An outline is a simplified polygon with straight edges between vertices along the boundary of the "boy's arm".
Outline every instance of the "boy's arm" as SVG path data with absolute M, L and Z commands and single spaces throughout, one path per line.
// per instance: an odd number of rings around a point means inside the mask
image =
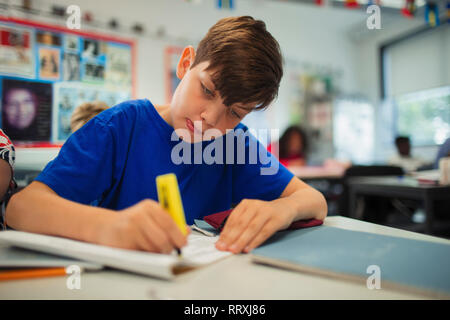
M 219 250 L 228 250 L 234 253 L 244 252 L 248 252 L 260 245 L 278 230 L 286 229 L 293 221 L 312 218 L 324 220 L 327 214 L 327 207 L 326 200 L 320 192 L 309 186 L 296 177 L 293 177 L 278 199 L 267 201 L 251 199 L 245 199 L 233 210 L 228 219 L 216 245 Z
M 274 201 L 286 202 L 286 205 L 294 210 L 294 217 L 292 221 L 302 220 L 312 218 L 324 221 L 327 215 L 327 204 L 325 198 L 322 193 L 306 184 L 297 177 L 293 177 L 292 179 L 281 195 L 280 198 Z M 308 202 L 304 200 L 308 198 Z
M 127 249 L 132 249 L 169 253 L 176 247 L 180 248 L 186 244 L 186 239 L 168 214 L 161 208 L 157 202 L 150 200 L 144 200 L 129 208 L 120 211 L 116 211 L 77 203 L 58 196 L 53 190 L 43 183 L 35 181 L 23 190 L 12 197 L 6 209 L 6 224 L 15 229 L 30 232 L 66 237 L 78 240 Z
M 12 196 L 6 209 L 6 221 L 7 225 L 17 230 L 57 236 L 62 236 L 89 242 L 95 242 L 96 239 L 94 230 L 98 230 L 98 224 L 104 223 L 114 215 L 114 211 L 81 204 L 65 199 L 59 196 L 50 188 L 46 185 L 40 182 L 34 181 L 23 190 Z

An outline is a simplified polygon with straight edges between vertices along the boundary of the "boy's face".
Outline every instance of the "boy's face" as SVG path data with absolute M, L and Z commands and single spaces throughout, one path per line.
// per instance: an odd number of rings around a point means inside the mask
M 226 130 L 235 128 L 239 123 L 255 106 L 237 103 L 229 107 L 224 105 L 219 93 L 215 88 L 211 78 L 211 71 L 205 71 L 210 62 L 203 62 L 190 69 L 195 57 L 195 53 L 193 47 L 187 47 L 184 50 L 177 68 L 177 75 L 181 80 L 175 91 L 171 104 L 171 115 L 172 125 L 181 138 L 189 142 L 197 142 L 203 140 L 210 140 L 214 137 L 218 137 L 226 133 Z
M 398 144 L 398 152 L 403 156 L 409 156 L 410 152 L 410 143 L 408 141 L 404 141 Z

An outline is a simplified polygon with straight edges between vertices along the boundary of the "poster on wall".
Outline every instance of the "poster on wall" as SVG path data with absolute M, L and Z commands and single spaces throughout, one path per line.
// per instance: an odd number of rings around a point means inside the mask
M 71 134 L 70 122 L 72 114 L 77 107 L 86 102 L 98 101 L 102 101 L 111 107 L 119 103 L 130 99 L 131 97 L 129 91 L 111 90 L 107 90 L 102 86 L 70 82 L 61 82 L 54 85 L 53 118 L 53 135 L 52 140 L 55 142 L 64 142 Z
M 104 79 L 104 66 L 99 64 L 93 63 L 84 63 L 83 66 L 83 80 L 89 82 L 102 82 Z
M 123 87 L 123 86 L 130 87 L 132 81 L 131 76 L 132 72 L 131 57 L 131 52 L 128 46 L 108 43 L 106 49 L 106 56 L 105 81 L 109 84 L 115 85 Z
M 3 78 L 2 83 L 2 127 L 6 134 L 14 141 L 49 141 L 51 133 L 52 88 L 52 84 L 33 81 L 28 81 Z
M 80 55 L 76 53 L 73 53 L 65 52 L 63 56 L 63 80 L 66 81 L 79 81 L 80 79 Z
M 39 47 L 39 78 L 47 80 L 60 80 L 60 50 L 55 48 L 45 47 Z
M 182 53 L 183 48 L 181 47 L 170 46 L 165 48 L 165 67 L 166 89 L 166 103 L 170 103 L 172 99 L 173 94 L 180 81 L 176 74 L 177 65 Z
M 70 52 L 74 52 L 78 53 L 80 50 L 80 39 L 78 36 L 74 35 L 65 35 L 64 40 L 64 50 Z
M 38 44 L 50 46 L 60 47 L 61 45 L 61 35 L 59 34 L 48 31 L 42 30 L 38 30 L 36 33 L 36 40 Z
M 79 32 L 75 30 L 64 30 L 58 26 L 36 22 L 25 25 L 18 20 L 0 17 L 0 126 L 16 142 L 22 147 L 51 146 L 59 146 L 70 134 L 70 118 L 75 108 L 85 102 L 98 100 L 112 106 L 131 98 L 134 85 L 133 76 L 133 41 L 89 32 Z
M 100 42 L 95 40 L 87 39 L 86 38 L 83 42 L 83 47 L 82 58 L 85 60 L 96 60 L 100 53 Z
M 106 44 L 100 41 L 89 39 L 83 39 L 83 51 L 81 55 L 81 77 L 82 81 L 86 82 L 97 83 L 103 83 L 105 75 L 105 63 L 106 57 L 105 53 L 106 49 Z
M 33 50 L 34 44 L 34 35 L 31 29 L 18 27 L 6 26 L 0 24 L 0 75 L 5 75 L 18 76 L 28 78 L 35 78 L 35 66 Z

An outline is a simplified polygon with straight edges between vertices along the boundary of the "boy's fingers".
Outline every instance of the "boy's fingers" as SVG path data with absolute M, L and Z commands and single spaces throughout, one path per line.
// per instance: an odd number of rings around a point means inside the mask
M 276 229 L 270 221 L 269 222 L 265 224 L 261 230 L 256 236 L 249 244 L 244 247 L 244 252 L 247 253 L 249 252 L 260 245 L 268 239 L 276 230 Z
M 134 236 L 138 247 L 138 249 L 143 250 L 150 252 L 157 252 L 158 250 L 156 246 L 150 241 L 149 240 L 142 229 L 139 229 Z
M 234 253 L 238 253 L 242 251 L 246 246 L 250 244 L 252 240 L 256 238 L 257 236 L 266 225 L 269 217 L 262 215 L 258 215 L 253 219 L 252 219 L 243 232 L 239 234 L 237 239 L 231 244 L 229 249 Z
M 241 216 L 241 214 L 244 209 L 238 205 L 230 214 L 221 232 L 220 231 L 219 239 L 216 244 L 216 247 L 220 250 L 226 250 L 228 244 L 230 240 L 230 233 L 236 228 L 235 225 L 236 225 L 235 221 L 236 221 L 238 216 Z
M 227 221 L 222 232 L 223 234 L 224 230 L 226 232 L 234 228 L 239 222 L 238 222 L 242 212 L 246 209 L 247 205 L 247 201 L 244 199 L 233 209 L 228 217 Z
M 234 209 L 233 209 L 229 215 L 225 224 L 222 230 L 221 235 L 225 235 L 231 230 L 235 228 L 239 223 L 239 217 L 240 219 L 242 212 L 246 209 L 246 205 L 245 207 L 241 201 Z
M 217 245 L 219 249 L 224 250 L 233 244 L 246 229 L 250 222 L 255 217 L 256 213 L 256 208 L 245 208 L 243 212 L 238 212 L 239 218 L 233 226 L 229 226 L 227 230 L 222 232 Z
M 157 248 L 159 252 L 170 253 L 173 249 L 173 245 L 169 239 L 167 235 L 161 228 L 157 222 L 149 215 L 144 215 L 141 221 L 140 228 L 143 232 L 147 239 L 149 241 Z
M 180 248 L 185 245 L 186 245 L 187 241 L 186 237 L 183 234 L 177 225 L 170 216 L 167 211 L 160 207 L 155 210 L 151 220 L 155 221 L 164 232 L 167 236 L 169 240 L 175 247 Z

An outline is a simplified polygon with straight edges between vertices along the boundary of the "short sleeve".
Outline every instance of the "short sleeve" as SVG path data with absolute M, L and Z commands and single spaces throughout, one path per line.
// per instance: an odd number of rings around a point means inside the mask
M 2 159 L 9 163 L 9 164 L 12 169 L 14 168 L 15 156 L 15 150 L 13 145 L 11 141 L 7 135 L 0 128 L 0 159 Z
M 257 199 L 269 201 L 278 199 L 294 175 L 284 166 L 279 162 L 277 158 L 266 149 L 249 131 L 245 131 L 246 138 L 245 141 L 245 159 L 239 160 L 239 147 L 236 148 L 235 164 L 233 166 L 233 184 L 232 182 L 233 193 L 232 200 L 233 204 L 237 204 L 243 199 Z
M 112 130 L 108 124 L 97 117 L 95 117 L 74 133 L 69 138 L 62 147 L 57 157 L 48 164 L 36 179 L 48 186 L 60 196 L 69 200 L 85 204 L 89 204 L 98 199 L 110 188 L 113 182 L 115 143 Z

